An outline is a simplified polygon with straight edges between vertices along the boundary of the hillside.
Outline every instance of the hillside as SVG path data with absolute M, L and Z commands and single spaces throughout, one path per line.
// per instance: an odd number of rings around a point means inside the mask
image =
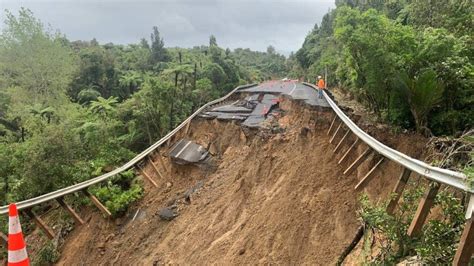
M 344 167 L 337 165 L 338 156 L 332 154 L 333 147 L 326 133 L 332 117 L 331 112 L 316 110 L 287 99 L 279 106 L 285 112 L 278 122 L 285 132 L 272 134 L 265 130 L 244 130 L 234 122 L 221 122 L 201 119 L 193 122 L 188 137 L 205 147 L 211 142 L 216 143 L 216 169 L 212 170 L 191 166 L 179 166 L 166 161 L 171 172 L 163 179 L 153 176 L 160 186 L 156 189 L 147 184 L 145 197 L 130 210 L 126 218 L 115 221 L 103 219 L 98 212 L 87 214 L 88 224 L 75 230 L 66 243 L 59 265 L 96 264 L 253 264 L 334 264 L 340 254 L 352 239 L 359 224 L 356 213 L 360 194 L 353 189 L 358 180 L 354 175 L 346 177 L 342 175 Z M 375 200 L 387 197 L 400 171 L 399 167 L 390 163 L 377 173 L 377 177 L 369 186 L 367 191 Z M 179 215 L 173 221 L 161 221 L 157 214 L 160 208 L 177 204 Z M 419 155 L 419 149 L 410 143 L 411 137 L 407 136 L 404 141 L 397 141 L 396 148 L 409 154 Z M 184 192 L 200 183 L 199 188 L 191 197 L 191 201 L 188 205 L 183 198 Z M 378 137 L 394 144 L 393 136 L 385 132 L 374 132 Z M 372 158 L 367 165 L 359 169 L 361 177 L 374 162 Z M 148 174 L 154 174 L 153 169 L 148 165 Z M 359 147 L 357 153 L 362 151 L 363 147 Z M 418 141 L 420 147 L 424 144 Z

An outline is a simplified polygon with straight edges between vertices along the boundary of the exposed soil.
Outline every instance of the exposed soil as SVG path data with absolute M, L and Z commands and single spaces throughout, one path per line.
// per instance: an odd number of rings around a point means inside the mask
M 103 219 L 99 211 L 87 214 L 87 224 L 75 229 L 67 239 L 59 265 L 164 264 L 298 264 L 324 265 L 334 264 L 343 250 L 352 239 L 359 224 L 356 213 L 359 192 L 353 190 L 358 181 L 377 160 L 372 156 L 351 176 L 344 176 L 343 171 L 365 147 L 362 143 L 345 164 L 336 165 L 343 152 L 333 153 L 334 145 L 329 143 L 330 136 L 326 135 L 332 116 L 330 112 L 310 109 L 292 101 L 285 100 L 280 106 L 287 112 L 279 121 L 284 133 L 273 134 L 267 131 L 245 131 L 236 123 L 205 120 L 194 120 L 187 138 L 193 140 L 206 147 L 214 154 L 215 167 L 179 166 L 171 164 L 164 156 L 165 163 L 170 171 L 166 172 L 159 160 L 155 160 L 165 177 L 161 180 L 150 165 L 146 170 L 157 180 L 159 187 L 154 188 L 144 180 L 146 193 L 143 199 L 132 208 L 126 217 L 118 220 Z M 376 173 L 376 177 L 365 190 L 374 199 L 386 198 L 395 183 L 401 168 L 388 161 Z M 395 136 L 374 128 L 367 128 L 372 135 L 391 146 L 414 157 L 419 157 L 424 143 L 417 136 Z M 162 221 L 157 214 L 160 208 L 175 205 L 179 214 L 173 221 Z M 192 187 L 197 187 L 188 204 L 184 199 L 184 193 Z M 353 140 L 349 139 L 341 150 L 346 150 Z M 196 186 L 200 180 L 203 186 Z M 342 134 L 334 142 L 338 142 Z

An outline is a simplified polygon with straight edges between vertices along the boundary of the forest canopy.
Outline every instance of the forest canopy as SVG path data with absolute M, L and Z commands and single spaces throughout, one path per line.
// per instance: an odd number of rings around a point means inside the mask
M 109 171 L 127 161 L 136 153 L 158 140 L 204 103 L 223 95 L 240 84 L 247 84 L 281 76 L 286 72 L 285 57 L 275 52 L 273 47 L 267 52 L 258 52 L 247 49 L 237 49 L 233 51 L 219 47 L 216 37 L 211 36 L 209 45 L 197 46 L 189 49 L 165 47 L 165 40 L 157 27 L 151 27 L 150 37 L 139 40 L 135 44 L 119 45 L 110 43 L 100 44 L 95 39 L 88 41 L 72 41 L 59 31 L 48 28 L 27 9 L 21 9 L 17 15 L 7 11 L 3 29 L 0 35 L 0 205 L 30 198 L 82 181 Z M 97 194 L 107 198 L 111 208 L 121 199 L 117 196 L 130 190 L 130 198 L 137 197 L 142 191 L 131 185 L 133 177 L 126 173 L 120 182 L 111 182 L 105 186 L 111 195 L 104 195 L 99 188 Z
M 404 128 L 415 128 L 422 133 L 440 135 L 451 135 L 472 128 L 474 121 L 474 44 L 474 8 L 470 0 L 445 1 L 379 0 L 362 1 L 352 0 L 337 0 L 335 8 L 324 16 L 320 25 L 316 24 L 295 56 L 301 68 L 294 71 L 299 75 L 305 75 L 311 79 L 327 67 L 331 75 L 329 82 L 351 93 L 361 102 L 385 121 Z

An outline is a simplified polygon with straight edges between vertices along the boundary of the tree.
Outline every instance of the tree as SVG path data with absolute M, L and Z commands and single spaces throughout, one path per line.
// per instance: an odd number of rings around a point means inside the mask
M 35 19 L 31 11 L 27 9 L 21 8 L 17 18 L 10 12 L 6 11 L 6 15 L 5 26 L 0 36 L 0 73 L 3 78 L 5 88 L 14 85 L 22 89 L 27 90 L 30 95 L 30 99 L 34 101 L 47 101 L 53 98 L 65 98 L 66 89 L 72 80 L 72 77 L 77 68 L 76 59 L 69 47 L 64 46 L 60 33 L 51 33 L 44 30 L 44 26 L 39 20 Z
M 271 45 L 270 44 L 267 48 L 267 53 L 271 55 L 275 54 L 275 48 Z
M 213 35 L 211 35 L 209 39 L 209 45 L 210 47 L 214 46 L 218 46 L 217 43 L 216 37 Z
M 210 79 L 214 85 L 215 88 L 219 88 L 225 81 L 227 77 L 224 71 L 221 66 L 215 63 L 211 63 L 204 68 L 204 76 Z
M 99 96 L 100 98 L 100 93 L 96 90 L 93 88 L 88 88 L 79 92 L 78 97 L 78 101 L 80 104 L 87 105 L 92 101 L 96 101 Z
M 160 33 L 157 26 L 153 26 L 153 31 L 151 34 L 151 56 L 150 60 L 153 65 L 154 65 L 160 62 L 166 62 L 170 61 L 170 57 L 168 53 L 168 52 L 164 46 L 164 43 L 163 38 L 160 37 Z
M 406 93 L 408 102 L 410 106 L 410 109 L 416 124 L 417 131 L 422 132 L 427 130 L 427 117 L 432 108 L 441 101 L 444 88 L 442 84 L 437 80 L 436 73 L 432 70 L 428 69 L 423 71 L 418 75 L 411 78 L 406 74 L 402 74 L 400 78 L 402 88 Z
M 128 71 L 119 78 L 119 85 L 123 88 L 125 89 L 124 96 L 123 94 L 122 98 L 125 98 L 137 91 L 139 87 L 142 82 L 143 81 L 141 76 L 138 72 L 134 71 Z
M 141 48 L 148 49 L 150 49 L 150 46 L 148 42 L 145 38 L 142 38 L 140 41 Z
M 89 108 L 92 112 L 100 115 L 105 118 L 109 116 L 115 111 L 115 107 L 118 102 L 116 97 L 111 96 L 107 99 L 106 99 L 102 97 L 98 97 L 96 101 L 92 101 Z
M 193 74 L 193 69 L 192 65 L 186 64 L 177 64 L 175 63 L 163 72 L 163 75 L 169 75 L 174 76 L 174 81 L 175 87 L 173 91 L 172 99 L 170 107 L 169 116 L 170 117 L 169 122 L 169 128 L 170 130 L 174 127 L 175 123 L 174 117 L 175 117 L 175 103 L 176 101 L 179 105 L 180 104 L 177 98 L 177 94 L 179 90 L 178 83 L 180 75 L 182 79 L 183 88 L 183 92 L 186 86 L 185 81 L 187 76 L 188 77 Z

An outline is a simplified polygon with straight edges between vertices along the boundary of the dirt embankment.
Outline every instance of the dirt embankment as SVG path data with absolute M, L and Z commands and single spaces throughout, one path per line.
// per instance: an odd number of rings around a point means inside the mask
M 147 170 L 158 182 L 159 188 L 154 188 L 145 182 L 146 196 L 130 210 L 127 217 L 115 221 L 103 219 L 98 211 L 88 215 L 88 223 L 78 228 L 69 236 L 59 265 L 120 265 L 195 264 L 300 264 L 323 265 L 334 264 L 343 250 L 352 239 L 359 224 L 356 213 L 359 192 L 354 191 L 354 186 L 374 163 L 376 159 L 372 157 L 350 176 L 343 176 L 343 170 L 366 148 L 362 143 L 343 166 L 336 164 L 343 152 L 333 153 L 334 145 L 329 143 L 330 136 L 326 134 L 333 114 L 320 110 L 313 110 L 286 99 L 280 106 L 287 112 L 279 121 L 281 127 L 285 129 L 283 133 L 255 132 L 245 132 L 235 123 L 204 120 L 194 120 L 187 138 L 196 141 L 209 149 L 214 155 L 216 168 L 201 168 L 194 166 L 175 166 L 164 157 L 169 172 L 164 171 L 165 179 L 160 179 L 149 165 Z M 376 176 L 366 190 L 373 199 L 386 198 L 395 183 L 401 168 L 390 162 L 377 170 Z M 411 136 L 400 137 L 370 128 L 371 133 L 380 140 L 409 155 L 418 156 L 424 143 Z M 174 204 L 178 206 L 179 216 L 171 221 L 162 221 L 156 214 L 159 209 Z M 200 182 L 201 186 L 192 194 L 190 203 L 186 203 L 183 194 Z M 349 139 L 341 150 L 346 150 L 353 140 Z M 157 165 L 163 169 L 161 163 L 156 159 Z

